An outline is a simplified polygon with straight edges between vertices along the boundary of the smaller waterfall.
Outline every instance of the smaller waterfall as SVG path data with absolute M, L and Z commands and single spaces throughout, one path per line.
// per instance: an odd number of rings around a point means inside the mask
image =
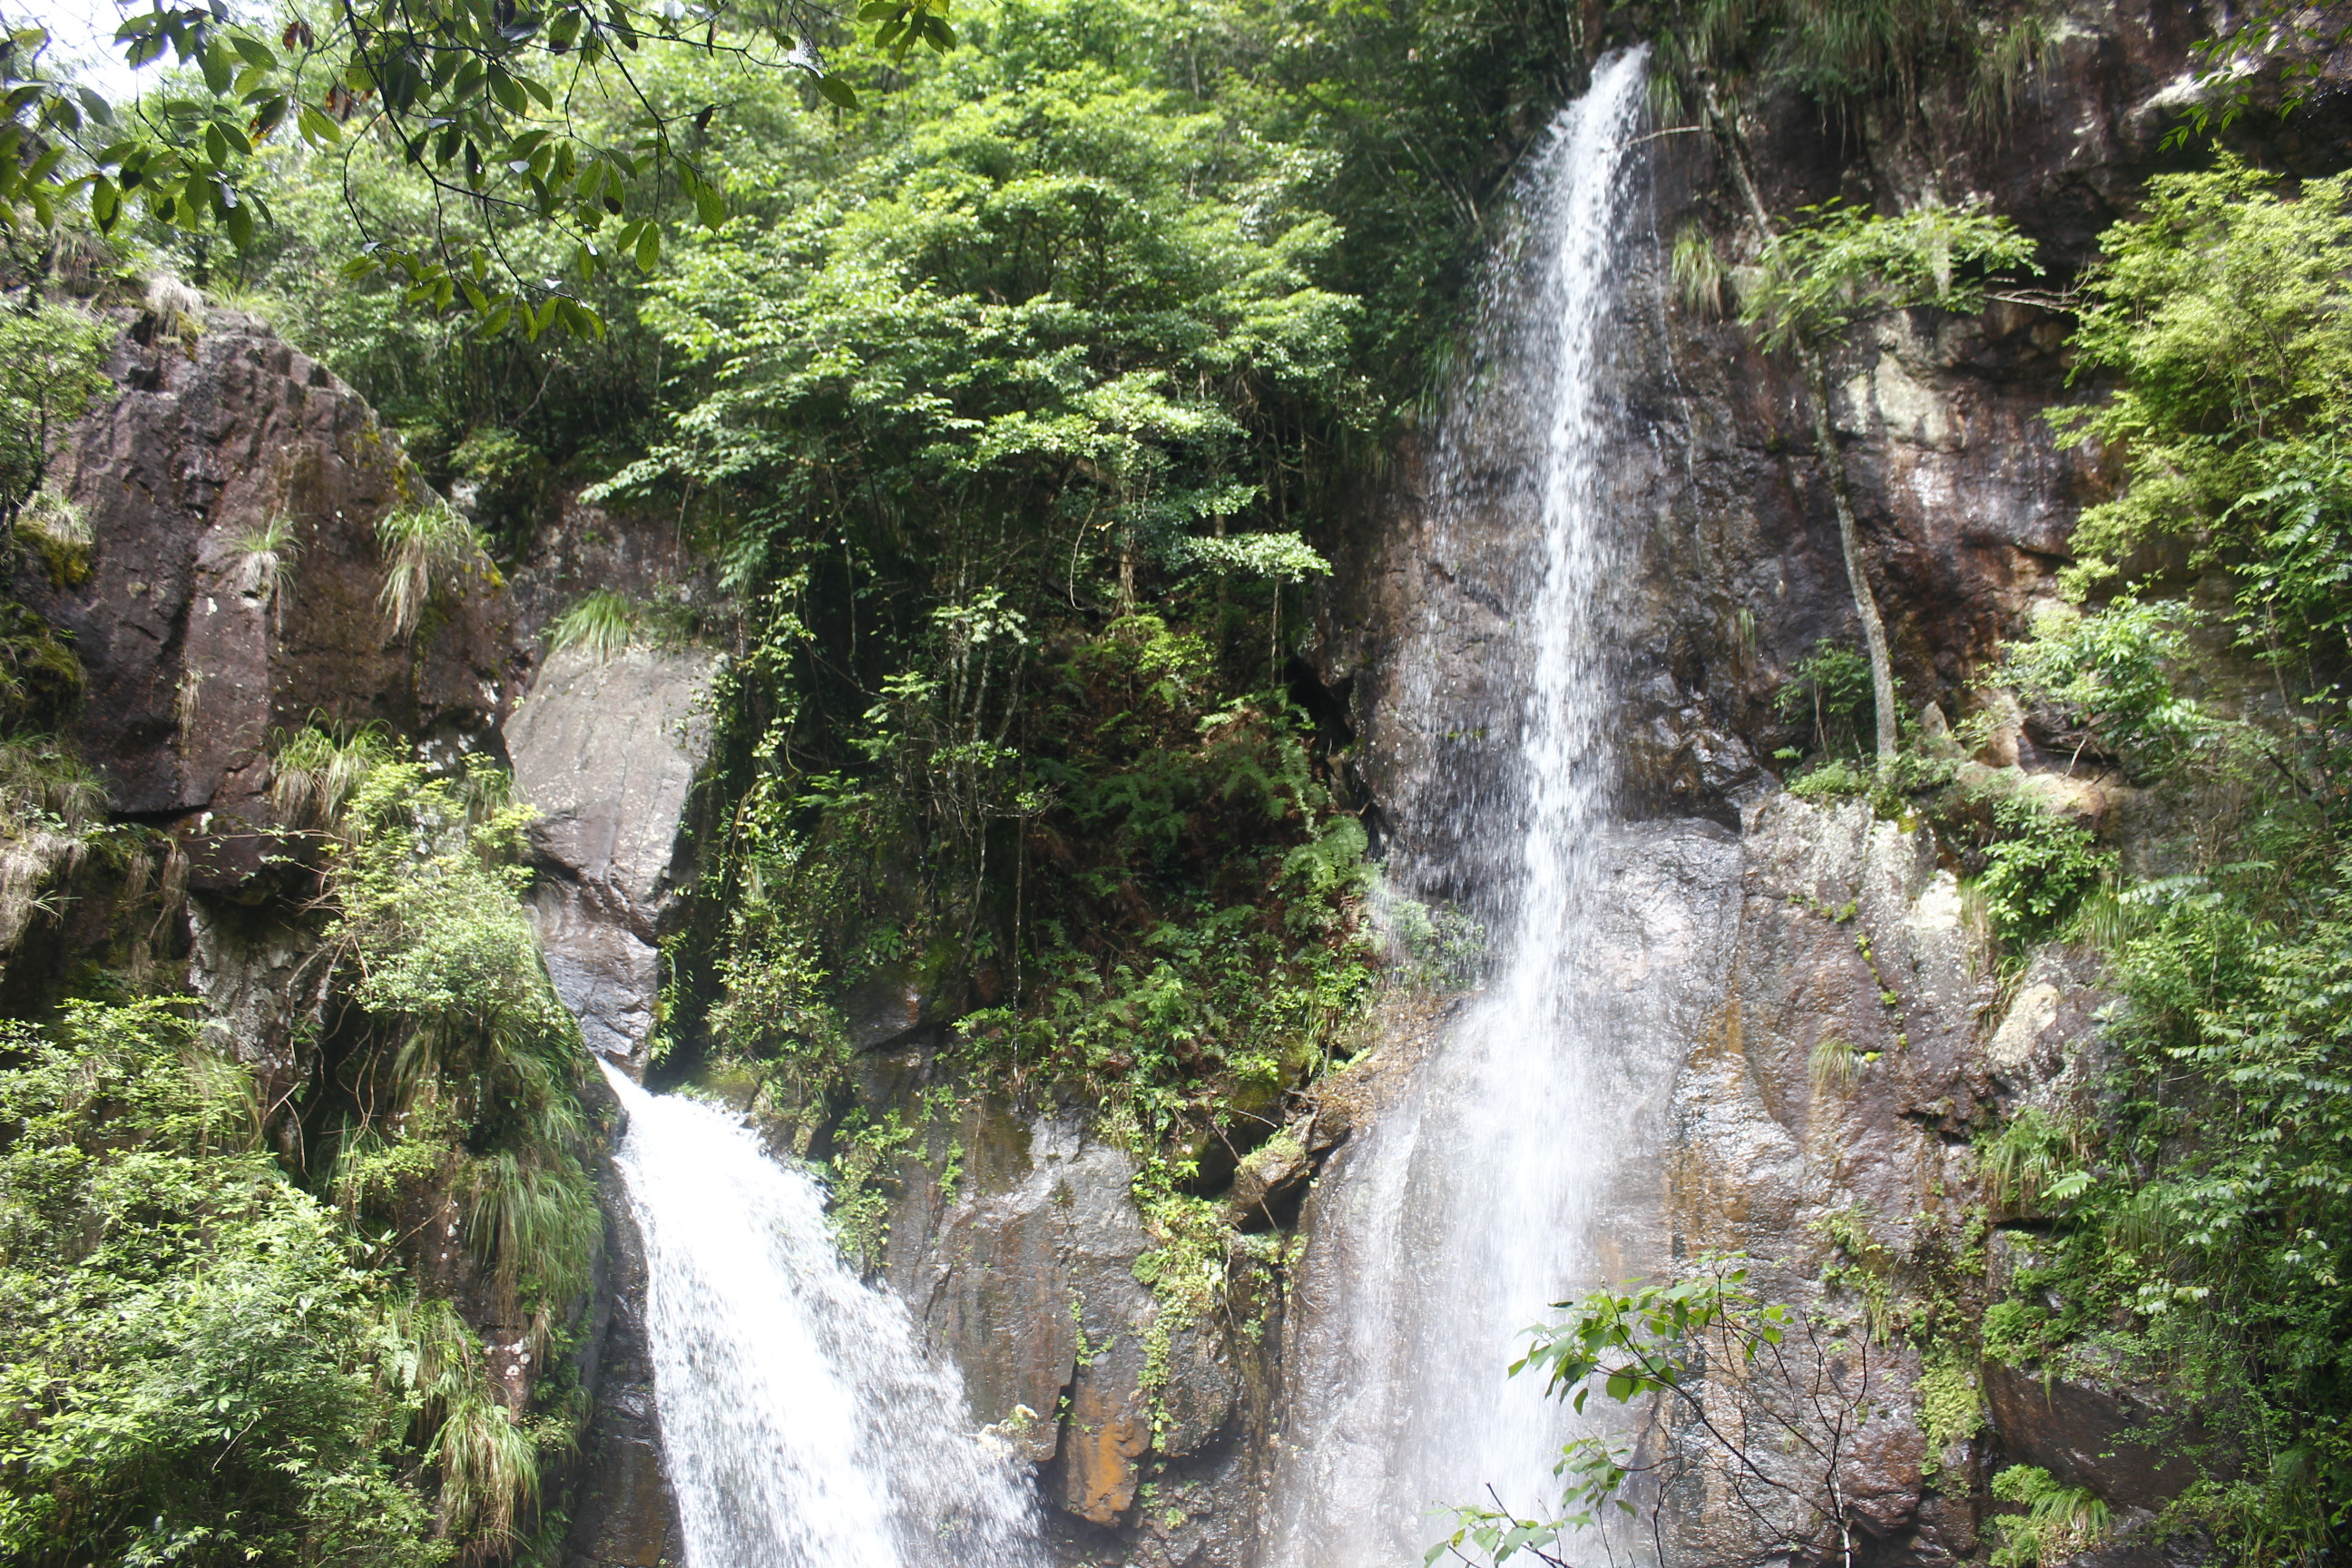
M 616 1162 L 644 1240 L 647 1268 L 646 1313 L 666 1460 L 679 1514 L 687 1568 L 1028 1568 L 1042 1563 L 1034 1497 L 1013 1458 L 973 1432 L 958 1374 L 925 1356 L 903 1303 L 859 1281 L 840 1261 L 814 1180 L 770 1158 L 740 1119 L 694 1100 L 650 1094 L 600 1060 L 628 1117 Z

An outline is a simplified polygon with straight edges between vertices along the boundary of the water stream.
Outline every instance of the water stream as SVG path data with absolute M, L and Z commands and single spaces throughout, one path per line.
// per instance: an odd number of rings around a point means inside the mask
M 605 1064 L 628 1120 L 615 1160 L 644 1241 L 647 1274 L 646 1316 L 665 1455 L 689 1568 L 1033 1568 L 1044 1562 L 1027 1468 L 973 1431 L 956 1372 L 924 1354 L 908 1312 L 894 1295 L 865 1286 L 843 1263 L 824 1217 L 823 1191 L 807 1173 L 772 1160 L 740 1119 L 693 1100 L 650 1094 Z
M 1558 1495 L 1550 1469 L 1566 1432 L 1562 1408 L 1505 1373 L 1519 1333 L 1573 1288 L 1596 1280 L 1592 1216 L 1617 1161 L 1613 1041 L 1589 984 L 1599 847 L 1608 824 L 1614 773 L 1605 728 L 1613 707 L 1604 632 L 1621 543 L 1600 500 L 1617 416 L 1610 393 L 1611 329 L 1619 313 L 1622 231 L 1631 226 L 1645 82 L 1643 51 L 1604 58 L 1584 97 L 1564 109 L 1524 178 L 1520 246 L 1495 264 L 1477 346 L 1481 372 L 1447 416 L 1434 458 L 1433 551 L 1444 552 L 1451 509 L 1503 506 L 1531 542 L 1509 611 L 1520 640 L 1520 742 L 1504 813 L 1462 825 L 1466 835 L 1515 834 L 1496 857 L 1511 880 L 1483 995 L 1420 1070 L 1414 1086 L 1324 1183 L 1325 1202 L 1307 1264 L 1312 1291 L 1286 1376 L 1291 1389 L 1268 1562 L 1276 1568 L 1361 1568 L 1417 1563 L 1438 1531 L 1427 1510 L 1449 1502 L 1501 1500 L 1524 1515 Z M 1422 710 L 1421 723 L 1486 721 Z
M 1438 1534 L 1433 1506 L 1497 1497 L 1517 1512 L 1538 1510 L 1557 1490 L 1550 1468 L 1567 1428 L 1561 1407 L 1504 1374 L 1518 1333 L 1568 1291 L 1595 1279 L 1595 1213 L 1625 1152 L 1615 1134 L 1629 1043 L 1595 995 L 1595 910 L 1614 778 L 1605 727 L 1614 708 L 1604 633 L 1622 552 L 1601 500 L 1617 416 L 1607 364 L 1636 177 L 1646 58 L 1639 49 L 1602 60 L 1585 96 L 1563 110 L 1524 178 L 1520 244 L 1494 265 L 1477 343 L 1482 370 L 1446 417 L 1433 468 L 1434 547 L 1443 552 L 1450 515 L 1501 505 L 1528 550 L 1509 587 L 1522 711 L 1502 811 L 1458 825 L 1508 882 L 1486 990 L 1393 1105 L 1327 1179 L 1286 1380 L 1291 1391 L 1265 1562 L 1272 1568 L 1403 1568 Z M 840 1261 L 813 1179 L 769 1158 L 746 1125 L 708 1104 L 647 1093 L 607 1067 L 629 1120 L 616 1161 L 646 1245 L 647 1326 L 663 1440 L 690 1568 L 1042 1568 L 1034 1490 L 1018 1463 L 972 1431 L 956 1373 L 925 1355 L 904 1305 L 859 1281 Z

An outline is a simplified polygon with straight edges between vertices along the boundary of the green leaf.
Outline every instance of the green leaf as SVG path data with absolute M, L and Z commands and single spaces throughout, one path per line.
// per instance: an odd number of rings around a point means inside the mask
M 640 271 L 650 276 L 658 265 L 661 247 L 661 231 L 657 225 L 648 222 L 635 242 L 635 259 Z
M 823 74 L 814 79 L 818 93 L 828 101 L 845 110 L 856 110 L 860 106 L 857 95 L 849 83 L 833 74 Z

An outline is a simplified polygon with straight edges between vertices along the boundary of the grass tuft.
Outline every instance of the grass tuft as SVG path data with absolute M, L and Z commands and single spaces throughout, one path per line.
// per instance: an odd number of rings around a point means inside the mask
M 386 574 L 379 598 L 379 609 L 391 621 L 395 637 L 404 640 L 413 637 L 436 594 L 443 592 L 461 571 L 484 556 L 480 540 L 470 523 L 446 502 L 436 501 L 425 506 L 394 512 L 378 524 L 379 543 L 386 559 Z

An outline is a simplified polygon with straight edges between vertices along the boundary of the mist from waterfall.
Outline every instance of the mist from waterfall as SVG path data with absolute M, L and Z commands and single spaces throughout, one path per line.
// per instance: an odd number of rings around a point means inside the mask
M 1520 639 L 1522 710 L 1509 811 L 1459 826 L 1466 835 L 1514 833 L 1517 852 L 1480 856 L 1505 868 L 1511 884 L 1492 945 L 1489 984 L 1419 1071 L 1413 1087 L 1345 1157 L 1344 1178 L 1326 1181 L 1286 1381 L 1290 1388 L 1268 1562 L 1275 1568 L 1363 1568 L 1415 1563 L 1440 1530 L 1429 1510 L 1449 1503 L 1501 1501 L 1522 1515 L 1544 1510 L 1559 1492 L 1551 1469 L 1569 1427 L 1537 1380 L 1506 1377 L 1525 1330 L 1572 1289 L 1597 1281 L 1591 1218 L 1615 1160 L 1608 1034 L 1580 977 L 1613 784 L 1605 616 L 1622 551 L 1599 500 L 1617 416 L 1610 394 L 1611 330 L 1619 314 L 1620 234 L 1630 222 L 1645 92 L 1647 52 L 1636 48 L 1601 60 L 1584 96 L 1562 110 L 1523 179 L 1518 245 L 1493 264 L 1476 350 L 1479 373 L 1456 397 L 1440 433 L 1432 489 L 1433 549 L 1443 552 L 1449 513 L 1502 504 L 1535 541 L 1508 610 Z M 1420 724 L 1480 724 L 1485 716 L 1433 712 L 1407 688 L 1399 704 Z
M 956 1372 L 922 1352 L 910 1315 L 896 1296 L 866 1287 L 843 1263 L 824 1214 L 823 1191 L 807 1173 L 772 1160 L 741 1120 L 694 1100 L 652 1095 L 604 1064 L 628 1121 L 615 1160 L 646 1247 L 647 1330 L 666 1465 L 677 1506 L 688 1568 L 1041 1568 L 1036 1506 L 1023 1464 L 973 1430 Z

